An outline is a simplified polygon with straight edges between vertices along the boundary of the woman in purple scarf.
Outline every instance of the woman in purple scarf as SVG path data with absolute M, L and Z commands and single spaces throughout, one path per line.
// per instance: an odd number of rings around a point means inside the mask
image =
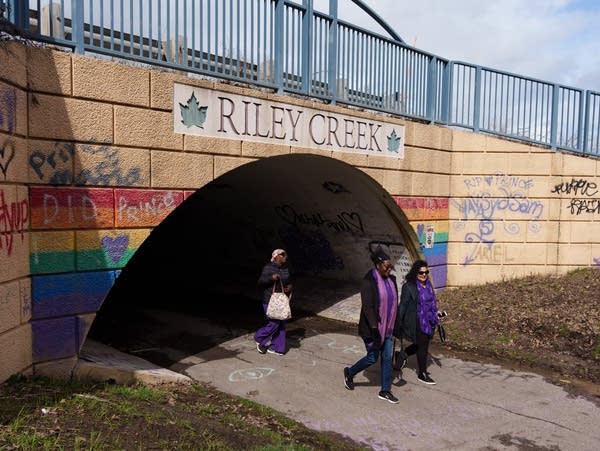
M 413 343 L 405 349 L 408 356 L 416 353 L 418 368 L 418 381 L 434 386 L 435 382 L 427 371 L 427 364 L 429 344 L 439 320 L 435 293 L 429 277 L 429 271 L 427 262 L 423 260 L 416 260 L 406 276 L 406 280 L 402 287 L 397 316 L 397 321 L 394 333 L 398 338 L 405 338 Z
M 392 369 L 392 360 L 394 344 L 393 330 L 395 324 L 398 300 L 398 294 L 396 280 L 391 273 L 393 266 L 389 256 L 379 247 L 371 257 L 375 267 L 367 272 L 363 279 L 361 287 L 361 310 L 358 328 L 359 334 L 365 343 L 367 354 L 350 367 L 344 368 L 345 389 L 354 390 L 354 384 L 353 377 L 370 366 L 376 363 L 381 353 L 381 390 L 378 395 L 380 399 L 393 403 L 398 403 L 398 399 L 391 393 Z

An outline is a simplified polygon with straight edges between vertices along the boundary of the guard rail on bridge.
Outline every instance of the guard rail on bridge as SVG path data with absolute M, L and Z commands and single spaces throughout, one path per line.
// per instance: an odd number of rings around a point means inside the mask
M 359 0 L 344 0 L 358 6 L 377 23 L 388 36 L 376 33 L 344 21 L 338 15 L 338 0 L 329 0 L 328 13 L 317 11 L 312 0 L 202 0 L 78 0 L 42 1 L 0 0 L 1 25 L 24 37 L 71 48 L 78 53 L 90 52 L 265 87 L 279 92 L 303 95 L 329 102 L 350 105 L 449 126 L 456 126 L 588 155 L 600 156 L 600 93 L 566 86 L 457 61 L 450 61 L 406 45 L 383 20 Z

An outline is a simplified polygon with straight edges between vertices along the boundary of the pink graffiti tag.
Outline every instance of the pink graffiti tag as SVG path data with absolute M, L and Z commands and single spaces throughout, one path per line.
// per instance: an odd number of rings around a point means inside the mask
M 6 203 L 4 195 L 4 191 L 0 191 L 0 249 L 6 249 L 9 256 L 12 254 L 13 242 L 15 232 L 20 234 L 22 242 L 24 239 L 24 227 L 28 220 L 28 204 L 27 200 L 14 201 L 9 204 Z

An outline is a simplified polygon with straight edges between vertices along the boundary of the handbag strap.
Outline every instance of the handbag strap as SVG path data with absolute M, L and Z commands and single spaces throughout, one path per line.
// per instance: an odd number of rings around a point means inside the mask
M 277 280 L 280 282 L 281 287 L 281 291 L 283 294 L 284 290 L 284 287 L 282 282 L 281 277 Z M 272 293 L 275 293 L 276 282 L 274 282 L 272 290 Z

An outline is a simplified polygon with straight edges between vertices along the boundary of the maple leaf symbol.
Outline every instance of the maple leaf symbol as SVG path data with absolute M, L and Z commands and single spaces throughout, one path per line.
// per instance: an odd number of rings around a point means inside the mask
M 393 129 L 391 134 L 387 137 L 388 145 L 388 150 L 391 152 L 399 153 L 398 152 L 400 145 L 401 138 L 397 135 L 395 129 Z
M 200 106 L 193 91 L 191 96 L 188 100 L 186 105 L 179 103 L 181 111 L 182 117 L 182 123 L 188 128 L 194 125 L 200 127 L 198 128 L 203 128 L 203 125 L 206 119 L 207 106 Z

